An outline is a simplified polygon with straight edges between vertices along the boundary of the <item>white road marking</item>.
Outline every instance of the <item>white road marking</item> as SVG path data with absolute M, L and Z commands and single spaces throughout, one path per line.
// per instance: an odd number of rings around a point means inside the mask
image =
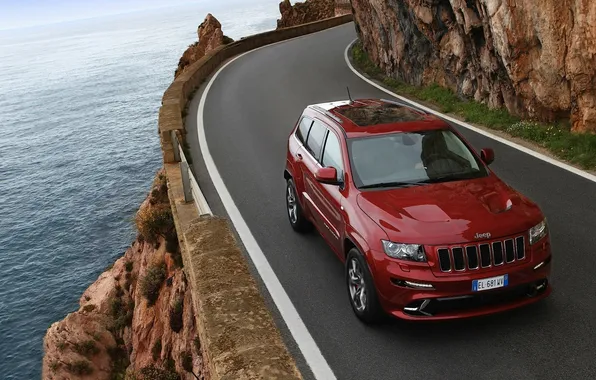
M 216 78 L 226 67 L 236 60 L 250 53 L 276 44 L 270 44 L 242 54 L 232 59 L 220 68 L 211 79 L 207 85 L 200 100 L 197 116 L 197 128 L 201 152 L 212 181 L 226 210 L 250 257 L 300 350 L 316 379 L 325 380 L 335 380 L 336 377 L 301 318 L 258 244 L 228 191 L 210 153 L 206 138 L 203 118 L 206 99 L 209 91 Z M 287 42 L 288 40 L 279 43 Z
M 397 94 L 370 80 L 364 76 L 354 68 L 349 59 L 348 54 L 350 47 L 359 39 L 354 39 L 346 48 L 344 54 L 345 61 L 353 73 L 369 84 L 398 99 L 408 103 L 425 111 L 441 117 L 468 129 L 528 154 L 539 159 L 563 169 L 580 176 L 591 181 L 596 182 L 596 176 L 587 172 L 572 166 L 520 145 L 469 124 L 446 115 L 424 106 Z

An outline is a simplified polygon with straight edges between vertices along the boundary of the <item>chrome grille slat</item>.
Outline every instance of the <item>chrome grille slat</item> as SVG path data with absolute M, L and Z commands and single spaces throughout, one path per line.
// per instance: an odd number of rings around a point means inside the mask
M 451 270 L 451 260 L 449 252 L 450 251 L 446 248 L 441 248 L 437 250 L 439 259 L 439 264 L 442 272 L 450 272 Z
M 481 259 L 481 264 L 482 268 L 486 268 L 490 267 L 492 263 L 490 245 L 488 244 L 482 244 L 479 246 Z
M 505 254 L 506 262 L 509 263 L 513 262 L 515 259 L 515 248 L 513 239 L 508 239 L 506 240 L 505 241 Z
M 503 264 L 504 263 L 503 250 L 503 242 L 499 241 L 495 242 L 493 242 L 493 262 L 494 266 L 498 266 Z
M 523 236 L 520 236 L 515 239 L 516 245 L 516 259 L 519 260 L 523 260 L 525 257 L 525 240 Z
M 456 271 L 462 271 L 466 269 L 466 264 L 465 264 L 463 248 L 461 247 L 455 247 L 450 251 L 452 251 L 453 261 L 453 267 L 454 267 Z
M 478 269 L 479 266 L 478 253 L 476 249 L 476 246 L 467 246 L 466 249 L 466 254 L 468 266 L 468 269 L 472 270 L 474 269 Z
M 436 249 L 440 271 L 445 273 L 450 272 L 462 272 L 472 270 L 491 268 L 520 261 L 526 258 L 525 236 L 515 236 L 517 237 L 500 240 L 460 246 L 458 245 L 442 247 Z

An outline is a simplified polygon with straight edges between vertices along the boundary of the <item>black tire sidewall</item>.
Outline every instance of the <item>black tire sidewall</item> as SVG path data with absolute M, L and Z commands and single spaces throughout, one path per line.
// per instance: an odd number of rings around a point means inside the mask
M 367 263 L 365 258 L 355 247 L 348 252 L 345 264 L 345 274 L 346 288 L 350 304 L 354 312 L 358 318 L 367 323 L 373 323 L 378 321 L 382 315 L 381 308 L 379 304 L 375 285 Z M 361 266 L 367 292 L 366 306 L 363 312 L 358 311 L 354 305 L 350 294 L 349 285 L 349 276 L 348 272 L 351 259 L 356 259 Z
M 297 191 L 294 182 L 292 178 L 291 178 L 286 181 L 286 213 L 289 221 L 293 229 L 299 232 L 305 232 L 309 230 L 310 224 L 306 219 L 303 214 L 303 212 L 299 200 Z M 290 187 L 292 188 L 294 194 L 296 205 L 296 222 L 293 223 L 287 210 L 288 203 L 287 198 L 287 192 Z

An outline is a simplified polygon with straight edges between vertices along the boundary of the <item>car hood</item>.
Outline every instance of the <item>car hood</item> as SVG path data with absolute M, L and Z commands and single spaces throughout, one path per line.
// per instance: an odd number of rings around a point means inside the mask
M 396 242 L 423 244 L 451 244 L 484 239 L 490 239 L 524 232 L 541 221 L 542 214 L 538 206 L 492 174 L 490 176 L 478 179 L 448 182 L 403 188 L 365 191 L 359 194 L 357 200 L 359 207 L 387 233 L 389 239 Z

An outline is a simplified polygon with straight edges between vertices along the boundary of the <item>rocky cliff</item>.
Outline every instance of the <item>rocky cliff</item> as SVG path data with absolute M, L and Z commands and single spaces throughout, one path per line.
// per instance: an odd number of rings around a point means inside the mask
M 140 234 L 124 254 L 89 287 L 80 298 L 79 309 L 62 320 L 51 325 L 44 339 L 43 379 L 199 379 L 204 377 L 203 357 L 195 326 L 191 296 L 182 267 L 182 262 L 168 198 L 165 176 L 159 173 L 149 195 L 138 211 L 136 221 Z
M 571 118 L 574 131 L 596 131 L 596 3 L 590 0 L 544 0 L 539 2 L 500 0 L 352 0 L 356 29 L 369 56 L 389 75 L 415 85 L 435 83 L 448 87 L 460 94 L 488 104 L 492 107 L 505 107 L 516 115 L 547 121 L 563 118 Z
M 199 26 L 197 31 L 198 37 L 198 41 L 188 47 L 187 49 L 183 54 L 179 61 L 178 67 L 175 73 L 175 78 L 183 72 L 184 72 L 185 68 L 202 58 L 203 56 L 219 46 L 232 42 L 233 40 L 223 34 L 221 24 L 210 12 Z
M 289 0 L 284 0 L 279 5 L 279 9 L 281 14 L 281 18 L 277 20 L 277 29 L 282 28 L 289 27 L 333 17 L 335 16 L 335 0 L 307 0 L 303 2 L 296 2 L 293 6 Z

